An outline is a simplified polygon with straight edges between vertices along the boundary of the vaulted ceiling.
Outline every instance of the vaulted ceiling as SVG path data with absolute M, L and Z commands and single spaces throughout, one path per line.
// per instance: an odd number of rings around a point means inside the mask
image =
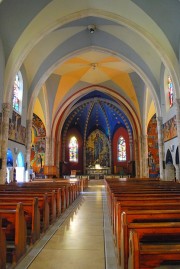
M 180 26 L 179 14 L 180 4 L 179 0 L 173 0 L 173 6 L 169 0 L 158 1 L 140 0 L 118 0 L 78 1 L 68 0 L 32 0 L 27 2 L 23 0 L 16 1 L 4 0 L 0 5 L 0 20 L 1 42 L 0 51 L 2 58 L 0 67 L 3 71 L 3 62 L 5 66 L 4 97 L 3 103 L 11 99 L 11 90 L 14 77 L 19 67 L 22 71 L 25 79 L 25 87 L 27 91 L 27 119 L 32 118 L 32 112 L 36 113 L 43 121 L 47 129 L 47 133 L 59 133 L 64 128 L 77 126 L 81 132 L 85 130 L 87 134 L 96 127 L 103 129 L 110 137 L 118 126 L 124 126 L 132 134 L 136 129 L 139 133 L 147 127 L 148 121 L 155 112 L 161 117 L 160 100 L 161 96 L 160 87 L 162 80 L 162 70 L 167 68 L 172 74 L 179 69 L 178 58 L 179 35 L 175 30 Z M 89 27 L 94 26 L 94 33 L 90 32 Z M 170 16 L 159 16 L 160 13 L 166 14 Z M 171 21 L 166 19 L 171 17 Z

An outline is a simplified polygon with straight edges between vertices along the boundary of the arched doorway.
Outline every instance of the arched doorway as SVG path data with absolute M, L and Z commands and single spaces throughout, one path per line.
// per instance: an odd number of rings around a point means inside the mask
M 17 165 L 16 170 L 16 180 L 19 182 L 23 182 L 24 180 L 24 175 L 25 167 L 24 156 L 22 152 L 19 152 L 17 156 L 16 165 Z
M 13 165 L 14 163 L 12 151 L 9 149 L 8 148 L 6 155 L 6 161 L 7 173 L 6 180 L 8 184 L 11 180 Z
M 168 148 L 166 155 L 165 173 L 165 179 L 168 181 L 175 181 L 175 166 L 173 164 L 173 160 L 172 155 L 169 149 Z

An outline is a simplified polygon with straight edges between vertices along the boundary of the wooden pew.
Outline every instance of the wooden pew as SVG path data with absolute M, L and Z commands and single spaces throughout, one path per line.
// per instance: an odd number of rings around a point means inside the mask
M 13 185 L 13 190 L 20 190 L 37 191 L 45 191 L 43 192 L 55 191 L 56 206 L 57 216 L 61 216 L 60 215 L 62 211 L 62 204 L 64 197 L 64 186 L 59 186 L 54 184 L 54 182 L 43 182 L 37 181 L 37 182 L 19 183 L 17 183 L 14 187 Z M 6 189 L 12 189 L 11 186 L 10 187 L 6 187 Z
M 40 220 L 41 232 L 45 232 L 49 227 L 49 222 L 50 224 L 49 217 L 50 213 L 49 212 L 49 207 L 48 198 L 47 194 L 43 194 L 33 193 L 35 194 L 28 195 L 22 192 L 20 193 L 11 193 L 3 192 L 5 193 L 0 193 L 0 197 L 4 199 L 3 197 L 8 198 L 6 197 L 16 200 L 14 199 L 18 199 L 15 201 L 23 202 L 28 199 L 28 200 L 32 200 L 34 196 L 34 198 L 38 197 L 38 206 L 40 214 Z
M 3 199 L 0 195 L 0 209 L 9 209 L 13 205 L 15 206 L 17 203 L 22 202 L 24 211 L 27 229 L 27 243 L 30 244 L 34 244 L 40 237 L 40 212 L 38 206 L 38 198 L 36 197 L 31 198 L 27 197 L 21 198 L 20 199 L 16 197 L 3 197 Z
M 131 211 L 123 212 L 121 215 L 121 246 L 120 250 L 121 260 L 121 268 L 123 269 L 127 269 L 128 267 L 129 246 L 129 234 L 131 227 L 132 229 L 131 223 L 145 223 L 149 222 L 151 223 L 155 222 L 156 223 L 161 222 L 159 223 L 166 222 L 170 222 L 179 221 L 180 223 L 180 210 L 133 210 L 135 211 Z
M 121 235 L 121 213 L 124 211 L 142 209 L 146 210 L 151 209 L 179 209 L 178 205 L 179 203 L 179 185 L 173 183 L 172 186 L 170 182 L 163 184 L 165 183 L 150 181 L 140 181 L 140 180 L 124 182 L 124 181 L 115 180 L 111 185 L 106 182 L 107 188 L 107 194 L 109 197 L 110 211 L 112 215 L 112 224 L 116 226 L 114 226 L 114 230 L 117 242 L 117 247 L 119 252 L 121 249 L 120 241 Z M 171 194 L 169 190 L 172 190 Z
M 151 184 L 151 181 L 145 184 L 144 182 L 138 180 L 138 181 L 134 182 L 134 181 L 129 182 L 125 182 L 124 186 L 124 182 L 120 182 L 118 181 L 113 183 L 113 187 L 112 189 L 110 184 L 108 194 L 109 207 L 112 223 L 112 225 L 115 225 L 115 219 L 117 214 L 116 209 L 116 204 L 118 200 L 130 200 L 130 198 L 136 200 L 143 200 L 145 195 L 147 201 L 149 195 L 149 199 L 151 199 L 160 197 L 159 199 L 163 196 L 170 199 L 177 197 L 177 199 L 178 199 L 180 192 L 180 188 L 178 191 L 177 189 L 170 193 L 169 188 L 170 184 L 168 182 L 168 186 L 167 188 L 167 184 L 162 184 L 156 183 L 155 186 L 148 185 Z M 114 230 L 115 232 L 115 226 L 114 228 L 113 226 Z
M 162 223 L 132 223 L 129 237 L 129 250 L 128 269 L 150 269 L 158 267 L 164 262 L 167 261 L 173 263 L 174 260 L 180 262 L 180 223 L 178 222 L 172 223 L 174 222 L 164 222 Z
M 52 223 L 55 219 L 55 210 L 57 216 L 61 216 L 59 215 L 68 207 L 71 202 L 72 204 L 72 199 L 77 197 L 77 194 L 73 193 L 71 189 L 74 188 L 74 184 L 64 183 L 49 182 L 42 182 L 36 181 L 38 182 L 21 183 L 6 185 L 0 185 L 0 191 L 26 191 L 32 192 L 30 191 L 37 192 L 35 191 L 42 192 L 47 192 L 50 196 L 49 192 L 55 191 L 56 208 L 55 209 L 54 201 L 48 201 L 51 203 L 50 207 L 50 211 L 52 212 L 50 219 Z M 52 200 L 54 199 L 52 196 Z
M 6 241 L 5 232 L 2 227 L 2 219 L 0 216 L 0 269 L 6 269 Z
M 162 200 L 160 199 L 154 200 L 156 199 L 148 200 L 146 202 L 146 198 L 144 196 L 143 202 L 139 200 L 136 201 L 132 200 L 134 199 L 125 201 L 127 200 L 118 201 L 116 205 L 117 208 L 116 209 L 117 214 L 115 218 L 115 231 L 114 233 L 116 241 L 118 252 L 120 248 L 121 228 L 121 216 L 122 212 L 126 212 L 130 210 L 158 210 L 175 209 L 179 209 L 179 204 L 177 203 L 179 199 L 173 199 L 169 200 L 163 199 Z
M 9 259 L 10 257 L 13 264 L 16 264 L 19 259 L 25 254 L 26 250 L 26 238 L 27 234 L 25 218 L 24 214 L 23 205 L 22 203 L 18 203 L 16 207 L 12 206 L 12 209 L 0 209 L 0 218 L 2 218 L 2 226 L 5 232 L 6 238 L 6 246 L 7 256 Z M 5 222 L 5 226 L 4 228 L 4 224 Z
M 11 195 L 20 195 L 22 194 L 26 196 L 27 197 L 39 197 L 37 198 L 43 197 L 44 194 L 48 195 L 47 196 L 49 207 L 49 219 L 50 223 L 53 223 L 56 219 L 56 199 L 55 190 L 49 190 L 51 191 L 46 190 L 34 189 L 20 189 L 18 188 L 14 190 L 6 190 L 6 196 L 8 193 L 9 197 Z M 1 193 L 0 191 L 0 195 L 3 195 L 2 191 Z

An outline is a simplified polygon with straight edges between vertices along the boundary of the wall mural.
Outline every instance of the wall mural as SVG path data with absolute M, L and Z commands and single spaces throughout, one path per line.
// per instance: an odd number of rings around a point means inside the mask
M 21 125 L 21 116 L 17 113 L 14 110 L 12 113 L 12 119 L 9 119 L 9 134 L 8 139 L 14 141 L 18 143 L 26 145 L 25 144 L 26 133 L 26 129 L 25 127 Z
M 149 176 L 151 177 L 155 177 L 159 176 L 159 158 L 158 141 L 157 123 L 156 117 L 156 113 L 151 119 L 148 126 L 148 132 L 147 130 L 148 136 L 148 158 L 149 172 Z
M 36 173 L 43 173 L 43 168 L 45 156 L 46 144 L 45 135 L 46 137 L 46 132 L 45 127 L 43 123 L 39 117 L 35 114 L 33 114 L 32 127 L 32 137 L 31 156 L 31 166 Z
M 109 167 L 110 166 L 109 153 L 109 142 L 105 134 L 99 130 L 97 129 L 91 133 L 86 142 L 86 167 L 93 166 L 96 164 L 100 164 L 101 166 L 105 166 Z
M 163 132 L 164 142 L 165 142 L 174 138 L 177 136 L 177 131 L 176 116 L 175 116 L 169 120 L 165 123 L 163 125 Z

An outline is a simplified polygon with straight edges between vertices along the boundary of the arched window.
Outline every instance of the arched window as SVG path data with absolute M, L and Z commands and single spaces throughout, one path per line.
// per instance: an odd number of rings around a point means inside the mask
M 174 96 L 173 89 L 173 85 L 172 80 L 170 76 L 168 76 L 168 92 L 169 102 L 169 106 L 172 107 L 173 105 L 173 94 Z
M 121 135 L 118 140 L 117 149 L 117 160 L 120 161 L 126 161 L 126 144 L 125 140 Z
M 17 113 L 21 114 L 22 112 L 22 105 L 23 89 L 23 82 L 21 72 L 19 71 L 16 75 L 14 82 L 13 89 L 13 108 Z
M 69 148 L 69 161 L 74 162 L 78 162 L 78 144 L 77 140 L 75 136 L 74 136 L 70 139 Z
M 6 154 L 7 162 L 6 163 L 7 167 L 13 167 L 13 155 L 11 150 L 9 149 L 8 149 Z

